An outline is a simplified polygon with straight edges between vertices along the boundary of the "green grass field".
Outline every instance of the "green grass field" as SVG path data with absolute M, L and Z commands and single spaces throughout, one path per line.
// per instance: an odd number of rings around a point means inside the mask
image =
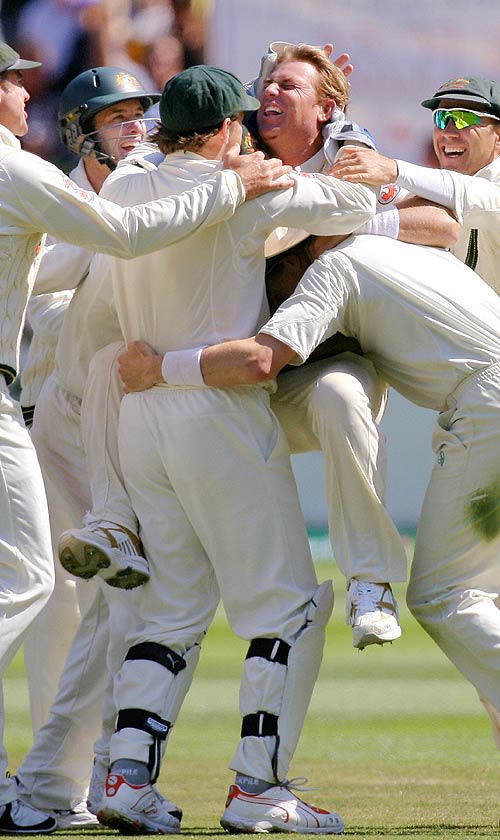
M 345 819 L 347 837 L 421 839 L 500 837 L 499 760 L 491 738 L 489 722 L 472 689 L 402 608 L 403 637 L 396 643 L 359 652 L 352 649 L 350 630 L 344 623 L 344 581 L 333 564 L 319 564 L 319 578 L 335 577 L 336 605 L 329 629 L 322 669 L 290 776 L 307 776 L 312 790 L 302 796 L 313 804 L 334 807 Z M 232 773 L 226 769 L 239 736 L 238 681 L 246 644 L 231 636 L 221 612 L 207 636 L 197 675 L 171 739 L 159 784 L 160 789 L 184 809 L 183 834 L 206 838 L 226 835 L 218 824 Z M 32 743 L 22 659 L 17 657 L 6 678 L 6 739 L 13 772 Z M 85 832 L 87 837 L 117 834 L 104 828 Z M 396 591 L 401 607 L 404 602 L 404 588 Z

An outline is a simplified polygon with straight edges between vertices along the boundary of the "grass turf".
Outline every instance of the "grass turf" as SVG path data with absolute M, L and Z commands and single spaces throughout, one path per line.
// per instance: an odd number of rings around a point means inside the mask
M 404 587 L 396 587 L 404 636 L 394 644 L 354 651 L 343 615 L 345 582 L 333 565 L 319 564 L 319 578 L 335 577 L 336 605 L 330 625 L 322 668 L 290 775 L 307 775 L 312 790 L 301 795 L 309 802 L 338 810 L 346 821 L 346 837 L 374 839 L 399 837 L 425 840 L 487 837 L 500 838 L 498 783 L 498 754 L 493 746 L 489 723 L 473 690 L 422 631 L 404 608 Z M 195 680 L 171 739 L 159 783 L 160 789 L 184 809 L 183 830 L 184 835 L 207 838 L 226 836 L 218 824 L 232 773 L 226 769 L 239 736 L 238 687 L 241 665 L 247 645 L 231 635 L 221 611 L 207 636 Z M 22 659 L 19 655 L 10 668 L 5 681 L 6 709 L 6 740 L 13 772 L 32 743 Z M 105 827 L 84 832 L 86 837 L 117 834 Z

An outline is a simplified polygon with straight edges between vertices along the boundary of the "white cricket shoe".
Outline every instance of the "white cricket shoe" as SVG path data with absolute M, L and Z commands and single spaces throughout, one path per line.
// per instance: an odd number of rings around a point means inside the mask
M 105 784 L 108 771 L 108 762 L 101 757 L 96 756 L 94 762 L 91 776 L 89 786 L 86 805 L 91 814 L 97 815 L 105 790 Z
M 82 529 L 71 529 L 62 533 L 58 545 L 58 553 L 61 564 L 69 573 L 88 580 L 98 573 L 110 586 L 126 589 L 134 588 L 146 582 L 149 578 L 148 563 L 143 554 L 141 544 L 138 536 L 124 526 L 104 521 L 90 521 Z
M 349 583 L 346 605 L 346 621 L 352 628 L 354 647 L 361 650 L 372 644 L 382 644 L 396 640 L 402 635 L 397 604 L 389 584 L 385 583 L 381 584 L 364 581 L 353 578 Z
M 314 807 L 303 801 L 294 794 L 286 784 L 272 787 L 260 794 L 245 793 L 236 784 L 230 787 L 224 813 L 220 821 L 222 827 L 230 832 L 255 833 L 286 832 L 305 834 L 342 834 L 344 830 L 344 822 L 337 813 Z
M 175 834 L 180 833 L 180 827 L 182 812 L 180 808 L 158 793 L 151 783 L 140 785 L 130 785 L 122 775 L 111 773 L 107 776 L 104 795 L 97 815 L 100 823 L 109 827 L 116 828 L 124 833 L 141 833 Z
M 57 825 L 57 829 L 72 830 L 82 830 L 99 826 L 99 822 L 96 815 L 89 810 L 85 802 L 81 802 L 71 809 L 59 810 L 50 810 L 49 813 L 56 821 Z
M 50 834 L 57 828 L 57 823 L 55 819 L 47 814 L 27 804 L 19 799 L 17 799 L 0 807 L 0 834 L 21 835 Z

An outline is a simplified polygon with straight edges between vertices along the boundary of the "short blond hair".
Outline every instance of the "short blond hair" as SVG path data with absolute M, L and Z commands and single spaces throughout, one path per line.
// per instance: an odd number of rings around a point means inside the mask
M 329 100 L 333 99 L 344 112 L 349 102 L 349 84 L 345 75 L 338 67 L 331 62 L 322 48 L 302 43 L 297 45 L 287 45 L 277 60 L 276 66 L 286 61 L 303 61 L 312 65 L 317 71 L 318 78 L 316 88 L 320 104 L 324 104 Z

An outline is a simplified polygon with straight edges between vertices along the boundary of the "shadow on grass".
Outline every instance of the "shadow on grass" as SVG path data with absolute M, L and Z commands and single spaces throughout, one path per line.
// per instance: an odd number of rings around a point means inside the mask
M 363 827 L 346 829 L 344 836 L 359 837 L 385 836 L 390 837 L 413 837 L 422 836 L 463 838 L 482 837 L 499 837 L 499 826 L 487 825 L 475 825 L 435 824 L 393 827 Z
M 484 837 L 499 838 L 499 827 L 495 826 L 437 824 L 426 825 L 383 827 L 369 827 L 347 828 L 342 837 L 424 837 L 463 838 Z M 182 836 L 187 837 L 192 836 L 197 837 L 236 836 L 222 829 L 210 829 L 194 826 L 183 829 Z M 239 837 L 255 835 L 238 834 Z

